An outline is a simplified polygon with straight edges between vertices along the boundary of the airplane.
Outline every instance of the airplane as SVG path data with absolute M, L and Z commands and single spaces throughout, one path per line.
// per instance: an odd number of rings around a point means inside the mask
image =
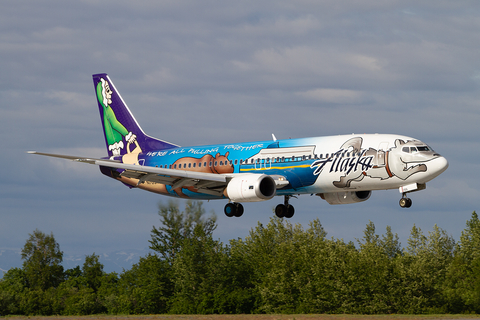
M 94 86 L 107 149 L 108 157 L 100 158 L 81 157 L 29 151 L 29 153 L 72 160 L 98 166 L 103 174 L 119 181 L 131 188 L 137 188 L 167 196 L 202 200 L 221 199 L 229 200 L 223 211 L 229 217 L 241 217 L 244 211 L 242 203 L 269 200 L 276 196 L 284 196 L 284 201 L 276 206 L 275 215 L 281 218 L 291 218 L 295 211 L 289 200 L 303 194 L 316 195 L 333 205 L 340 204 L 351 204 L 368 200 L 374 190 L 398 189 L 402 196 L 399 203 L 402 208 L 409 208 L 413 201 L 407 197 L 408 193 L 425 189 L 426 183 L 438 176 L 448 168 L 448 161 L 429 146 L 419 140 L 406 136 L 390 134 L 355 134 L 279 140 L 272 134 L 272 140 L 251 142 L 182 147 L 150 136 L 144 133 L 107 74 L 93 74 Z

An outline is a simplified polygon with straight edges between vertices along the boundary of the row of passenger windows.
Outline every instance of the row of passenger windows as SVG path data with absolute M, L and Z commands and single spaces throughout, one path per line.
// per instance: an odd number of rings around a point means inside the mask
M 160 165 L 155 167 L 163 168 L 176 169 L 196 168 L 207 167 L 218 166 L 237 165 L 239 164 L 246 165 L 250 164 L 279 163 L 297 161 L 302 161 L 316 159 L 323 159 L 329 158 L 329 154 L 325 154 L 325 158 L 322 153 L 319 155 L 315 154 L 314 156 L 310 155 L 296 156 L 288 157 L 264 158 L 260 158 L 247 160 L 239 159 L 222 161 L 208 162 L 201 162 L 197 163 L 197 162 L 178 164 L 168 165 Z M 337 154 L 331 154 L 332 156 L 341 157 L 361 156 L 361 153 L 347 152 L 349 153 Z

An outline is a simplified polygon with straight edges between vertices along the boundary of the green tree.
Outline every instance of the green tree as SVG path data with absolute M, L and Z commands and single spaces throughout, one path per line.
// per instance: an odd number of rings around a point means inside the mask
M 169 263 L 172 265 L 177 255 L 183 246 L 183 241 L 192 237 L 196 228 L 200 228 L 205 235 L 211 235 L 216 227 L 216 217 L 214 213 L 208 217 L 206 216 L 202 201 L 186 201 L 185 210 L 181 213 L 177 202 L 170 200 L 167 205 L 160 203 L 159 208 L 160 221 L 162 225 L 158 229 L 154 226 L 151 232 L 150 248 L 156 252 Z
M 104 275 L 103 269 L 104 265 L 99 262 L 99 256 L 94 253 L 91 255 L 86 255 L 82 270 L 82 274 L 86 281 L 86 285 L 90 288 L 96 293 L 101 285 L 102 280 L 102 276 Z
M 398 299 L 398 311 L 402 313 L 442 313 L 447 312 L 448 305 L 444 299 L 443 288 L 445 281 L 446 271 L 452 260 L 453 255 L 454 241 L 452 237 L 448 235 L 446 231 L 435 225 L 433 231 L 429 232 L 428 236 L 424 235 L 420 228 L 414 225 L 408 240 L 408 245 L 403 254 L 396 262 L 397 274 L 403 286 L 395 288 Z
M 29 237 L 21 253 L 23 261 L 23 268 L 25 272 L 27 281 L 30 288 L 35 289 L 45 290 L 51 287 L 57 287 L 63 279 L 63 268 L 61 265 L 63 257 L 63 253 L 60 249 L 59 245 L 55 240 L 53 233 L 47 235 L 39 230 L 37 228 Z
M 108 307 L 110 313 L 139 314 L 152 314 L 167 313 L 167 304 L 173 291 L 172 286 L 172 281 L 169 276 L 171 267 L 166 261 L 159 258 L 158 256 L 149 254 L 145 257 L 141 257 L 138 263 L 133 265 L 131 269 L 127 270 L 122 273 L 118 282 L 119 292 L 114 303 L 111 296 Z
M 222 285 L 223 272 L 222 257 L 224 254 L 224 248 L 221 242 L 214 240 L 211 233 L 204 229 L 201 225 L 198 224 L 194 227 L 193 234 L 183 241 L 183 246 L 179 252 L 173 264 L 174 297 L 173 297 L 170 309 L 171 313 L 203 314 L 220 313 L 224 313 L 216 307 L 215 294 Z
M 455 246 L 453 262 L 449 265 L 447 273 L 447 279 L 445 287 L 445 293 L 449 300 L 450 307 L 453 312 L 471 311 L 470 312 L 480 313 L 480 220 L 475 210 L 472 214 L 471 219 L 466 222 L 466 228 L 462 231 L 459 242 Z
M 25 273 L 23 269 L 17 268 L 10 268 L 4 275 L 2 279 L 0 279 L 0 316 L 3 316 L 11 314 L 22 314 L 22 311 L 20 307 L 21 302 L 21 298 L 24 293 L 27 289 L 27 282 Z

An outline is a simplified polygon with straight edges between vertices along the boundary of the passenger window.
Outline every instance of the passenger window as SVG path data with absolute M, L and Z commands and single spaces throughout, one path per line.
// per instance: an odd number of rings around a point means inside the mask
M 295 156 L 292 156 L 292 161 L 296 160 L 295 159 Z
M 174 167 L 175 170 L 177 168 L 177 164 L 175 164 Z
M 236 165 L 238 164 L 238 160 L 236 159 L 234 162 L 235 166 Z
M 193 168 L 197 167 L 196 166 L 196 163 L 193 163 Z
M 220 161 L 220 166 L 223 166 L 223 161 Z
M 209 164 L 210 167 L 212 167 L 212 161 L 210 161 Z
M 188 168 L 191 168 L 191 163 L 188 163 Z
M 202 167 L 202 164 L 203 163 L 199 162 L 199 168 Z
M 214 163 L 215 168 L 218 164 L 218 162 L 216 160 Z

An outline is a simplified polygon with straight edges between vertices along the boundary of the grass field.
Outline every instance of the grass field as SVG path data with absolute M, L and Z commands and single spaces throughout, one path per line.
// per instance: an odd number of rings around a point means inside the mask
M 96 315 L 92 316 L 52 316 L 48 317 L 40 316 L 14 316 L 0 317 L 0 319 L 20 319 L 24 320 L 28 319 L 35 320 L 71 320 L 75 319 L 88 320 L 175 320 L 186 320 L 190 319 L 195 320 L 278 320 L 388 320 L 407 320 L 454 319 L 480 319 L 480 315 L 161 315 L 127 316 Z

